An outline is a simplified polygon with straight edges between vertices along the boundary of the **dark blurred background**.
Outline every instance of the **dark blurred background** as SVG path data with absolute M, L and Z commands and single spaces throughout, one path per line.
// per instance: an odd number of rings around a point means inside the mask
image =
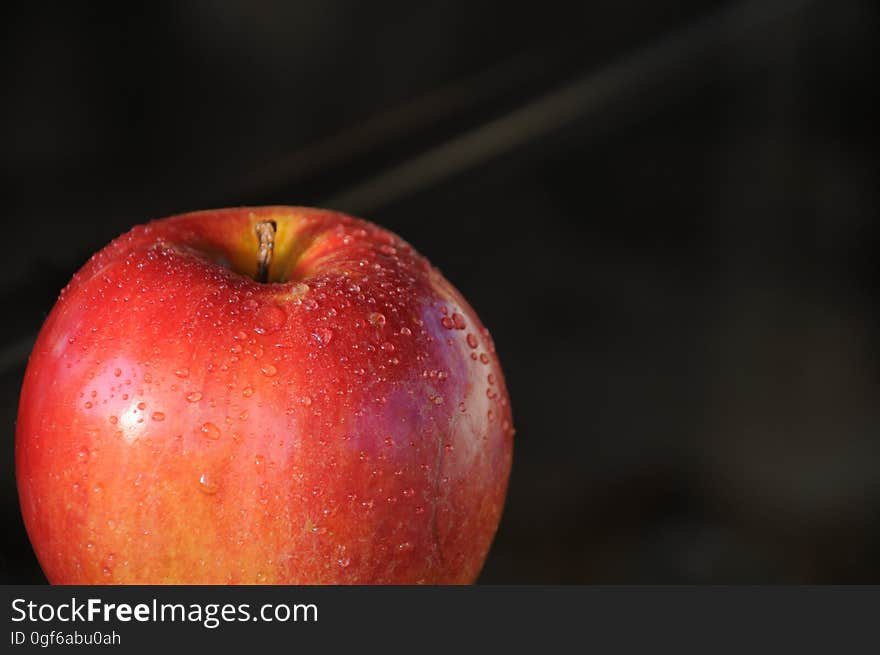
M 136 223 L 189 210 L 238 204 L 308 204 L 348 210 L 395 230 L 430 258 L 470 300 L 494 335 L 512 397 L 517 435 L 508 505 L 482 583 L 705 583 L 880 582 L 880 281 L 876 108 L 878 5 L 874 0 L 713 2 L 595 1 L 556 7 L 549 3 L 268 1 L 155 1 L 135 12 L 128 3 L 7 4 L 3 11 L 1 155 L 5 191 L 0 336 L 0 522 L 0 582 L 44 582 L 21 523 L 14 481 L 14 425 L 20 381 L 33 339 L 61 287 L 95 250 Z

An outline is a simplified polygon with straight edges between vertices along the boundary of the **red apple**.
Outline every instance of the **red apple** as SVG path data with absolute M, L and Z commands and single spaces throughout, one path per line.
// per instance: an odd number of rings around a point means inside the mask
M 46 320 L 29 361 L 20 398 L 16 443 L 17 482 L 25 525 L 45 574 L 52 583 L 93 584 L 233 583 L 344 584 L 471 583 L 477 577 L 499 523 L 511 464 L 513 430 L 508 395 L 492 341 L 471 307 L 444 277 L 400 238 L 368 222 L 328 211 L 287 206 L 198 212 L 163 219 L 135 228 L 100 251 L 75 275 Z

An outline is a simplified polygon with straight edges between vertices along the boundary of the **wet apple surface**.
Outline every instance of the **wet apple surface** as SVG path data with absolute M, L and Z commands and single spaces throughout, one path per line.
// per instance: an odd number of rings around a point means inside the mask
M 492 339 L 464 298 L 406 242 L 375 225 L 338 213 L 306 208 L 268 207 L 199 212 L 164 219 L 133 229 L 96 254 L 74 277 L 47 318 L 30 358 L 21 394 L 16 441 L 17 478 L 25 525 L 42 567 L 52 583 L 389 584 L 473 582 L 480 571 L 501 517 L 511 464 L 513 432 L 510 403 Z

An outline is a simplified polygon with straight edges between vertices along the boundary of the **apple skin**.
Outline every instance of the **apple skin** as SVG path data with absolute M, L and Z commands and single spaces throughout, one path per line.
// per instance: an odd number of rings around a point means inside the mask
M 53 584 L 468 584 L 477 578 L 501 518 L 511 464 L 513 431 L 509 399 L 492 340 L 471 307 L 442 275 L 400 238 L 368 222 L 330 211 L 292 207 L 260 207 L 198 212 L 171 217 L 134 228 L 92 257 L 63 291 L 42 328 L 30 358 L 21 393 L 16 436 L 16 474 L 24 522 L 42 568 Z M 257 222 L 275 220 L 277 233 L 268 284 L 256 282 Z

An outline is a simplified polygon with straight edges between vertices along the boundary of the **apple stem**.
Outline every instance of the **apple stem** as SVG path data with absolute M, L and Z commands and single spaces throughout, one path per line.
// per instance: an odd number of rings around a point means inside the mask
M 258 237 L 259 245 L 257 255 L 257 266 L 256 281 L 263 283 L 268 282 L 268 276 L 274 248 L 275 235 L 277 226 L 275 221 L 262 221 L 256 224 L 256 232 Z

